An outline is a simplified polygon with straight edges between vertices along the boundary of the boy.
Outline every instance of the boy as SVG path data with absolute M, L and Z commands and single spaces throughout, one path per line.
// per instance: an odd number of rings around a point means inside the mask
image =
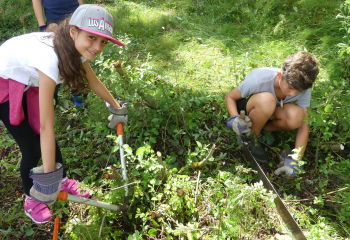
M 263 128 L 269 131 L 298 129 L 295 144 L 296 149 L 302 146 L 300 157 L 304 154 L 308 140 L 309 134 L 309 126 L 303 117 L 309 118 L 307 110 L 310 105 L 311 95 L 311 88 L 319 72 L 317 59 L 306 52 L 298 52 L 298 53 L 288 56 L 281 69 L 273 68 L 259 68 L 252 71 L 238 87 L 228 93 L 225 97 L 225 102 L 229 113 L 231 117 L 226 123 L 227 128 L 234 130 L 238 135 L 249 132 L 249 125 L 252 132 L 248 134 L 247 140 L 250 141 L 249 148 L 256 160 L 260 163 L 264 163 L 269 160 L 263 148 L 253 135 L 259 136 Z M 281 175 L 286 178 L 292 178 L 298 176 L 297 162 L 302 158 L 296 159 L 292 159 L 287 152 L 281 155 L 283 156 L 283 166 L 274 171 L 276 175 Z M 243 109 L 248 116 L 245 120 L 240 120 L 238 113 Z M 291 102 L 297 102 L 297 105 L 292 104 Z

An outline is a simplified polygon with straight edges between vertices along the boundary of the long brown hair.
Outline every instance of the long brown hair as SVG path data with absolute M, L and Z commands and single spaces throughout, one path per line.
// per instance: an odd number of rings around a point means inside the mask
M 88 83 L 86 80 L 86 72 L 83 66 L 79 52 L 76 50 L 74 42 L 70 35 L 70 26 L 69 24 L 70 18 L 66 18 L 58 25 L 50 24 L 46 30 L 46 32 L 54 32 L 55 34 L 53 41 L 54 50 L 57 55 L 58 59 L 58 64 L 59 72 L 61 76 L 64 81 L 63 85 L 68 89 L 71 88 L 75 89 L 79 92 L 84 89 L 88 87 Z M 82 30 L 76 28 L 78 33 Z

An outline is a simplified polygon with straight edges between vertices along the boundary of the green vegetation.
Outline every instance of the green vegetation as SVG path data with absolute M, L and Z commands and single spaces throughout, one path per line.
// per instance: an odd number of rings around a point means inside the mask
M 312 92 L 312 105 L 309 111 L 311 128 L 309 144 L 303 160 L 306 173 L 294 180 L 281 179 L 272 174 L 278 163 L 278 154 L 284 149 L 293 148 L 296 131 L 267 133 L 262 139 L 271 159 L 263 168 L 309 239 L 347 239 L 350 234 L 349 148 L 350 118 L 349 56 L 350 52 L 349 25 L 350 12 L 349 1 L 303 0 L 298 1 L 274 0 L 254 0 L 250 1 L 210 0 L 198 1 L 182 0 L 127 1 L 126 0 L 101 2 L 112 14 L 115 21 L 115 37 L 127 44 L 125 48 L 109 45 L 91 64 L 96 73 L 114 95 L 129 102 L 129 121 L 125 129 L 125 148 L 129 182 L 137 182 L 130 186 L 131 206 L 127 216 L 131 224 L 126 225 L 121 214 L 76 204 L 57 202 L 51 209 L 63 220 L 61 234 L 71 239 L 272 239 L 275 234 L 290 235 L 278 216 L 272 200 L 273 196 L 262 188 L 244 157 L 235 149 L 238 145 L 232 132 L 226 129 L 224 123 L 228 116 L 224 101 L 225 94 L 238 85 L 252 69 L 260 67 L 279 67 L 288 55 L 304 50 L 314 55 L 320 62 L 321 71 Z M 124 184 L 118 177 L 114 180 L 103 179 L 103 172 L 118 174 L 120 167 L 118 142 L 115 132 L 107 127 L 108 110 L 104 106 L 104 102 L 93 93 L 88 93 L 82 109 L 73 108 L 67 92 L 61 91 L 56 113 L 56 131 L 69 177 L 83 181 L 102 201 L 118 204 L 123 202 L 124 189 L 109 191 Z M 19 177 L 20 151 L 5 129 L 0 129 L 0 186 L 0 239 L 11 239 L 29 236 L 35 239 L 51 239 L 52 225 L 36 226 L 24 215 L 21 184 Z M 0 5 L 0 41 L 37 29 L 34 15 L 27 18 L 23 26 L 19 20 L 20 16 L 32 12 L 31 1 L 13 1 L 1 0 Z M 179 172 L 181 168 L 203 160 L 208 154 L 213 143 L 217 148 L 205 167 Z M 159 103 L 159 109 L 149 109 L 136 89 L 142 89 Z M 130 84 L 124 84 L 113 65 L 119 59 L 130 80 Z M 162 169 L 155 151 L 161 151 L 167 171 L 167 180 L 163 182 Z M 346 151 L 336 152 L 329 147 L 334 144 L 344 144 Z M 100 224 L 106 212 L 101 238 L 99 236 Z M 199 187 L 196 191 L 198 177 Z

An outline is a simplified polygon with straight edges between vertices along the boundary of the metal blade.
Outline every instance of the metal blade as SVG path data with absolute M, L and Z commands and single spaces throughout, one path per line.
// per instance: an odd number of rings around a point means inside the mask
M 285 224 L 286 224 L 288 228 L 291 232 L 294 238 L 294 239 L 301 240 L 308 240 L 305 236 L 297 223 L 279 196 L 277 192 L 262 169 L 249 150 L 246 145 L 247 144 L 242 144 L 242 150 L 244 154 L 247 158 L 248 160 L 251 164 L 253 169 L 257 171 L 260 179 L 261 179 L 265 188 L 274 192 L 277 196 L 274 200 L 277 210 Z

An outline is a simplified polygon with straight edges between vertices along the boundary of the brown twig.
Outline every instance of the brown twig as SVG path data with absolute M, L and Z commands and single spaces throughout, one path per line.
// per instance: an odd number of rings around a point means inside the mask
M 69 135 L 69 134 L 74 133 L 81 131 L 86 131 L 87 129 L 88 128 L 84 128 L 80 129 L 75 129 L 69 132 L 59 135 L 56 136 L 56 139 L 59 139 Z
M 188 165 L 184 167 L 181 168 L 179 172 L 179 174 L 180 174 L 190 168 L 198 168 L 203 166 L 207 163 L 209 159 L 213 154 L 215 150 L 216 146 L 214 143 L 210 150 L 209 154 L 200 162 L 195 162 L 188 166 Z
M 153 109 L 158 109 L 159 107 L 158 103 L 157 102 L 153 100 L 152 96 L 149 95 L 144 93 L 143 91 L 139 89 L 135 89 L 136 93 L 140 95 L 143 100 L 145 101 L 146 105 Z M 121 62 L 118 60 L 117 59 L 114 63 L 114 67 L 121 77 L 122 80 L 126 86 L 130 86 L 132 85 L 130 80 L 123 68 L 122 69 Z M 130 94 L 130 91 L 129 92 Z

